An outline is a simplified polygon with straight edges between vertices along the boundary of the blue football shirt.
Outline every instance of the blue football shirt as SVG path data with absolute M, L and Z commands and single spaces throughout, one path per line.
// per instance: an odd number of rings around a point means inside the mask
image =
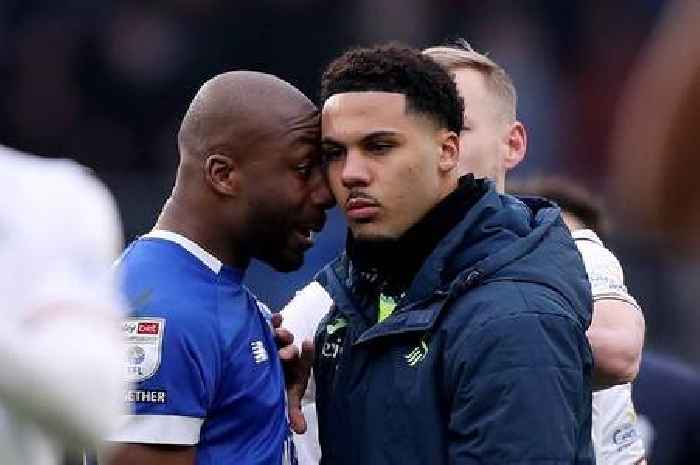
M 226 266 L 192 241 L 169 231 L 154 231 L 131 244 L 118 263 L 118 270 L 131 312 L 122 325 L 127 341 L 127 376 L 134 384 L 125 396 L 134 409 L 125 428 L 111 439 L 122 442 L 197 446 L 197 465 L 225 465 L 283 464 L 295 462 L 287 417 L 283 374 L 269 321 L 269 313 L 241 283 L 243 271 Z

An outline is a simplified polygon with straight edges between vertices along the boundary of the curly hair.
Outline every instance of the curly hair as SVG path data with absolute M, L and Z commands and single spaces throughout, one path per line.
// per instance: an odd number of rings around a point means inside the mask
M 394 43 L 367 48 L 360 48 L 349 50 L 331 63 L 323 74 L 321 84 L 321 102 L 323 103 L 334 94 L 352 92 L 375 91 L 405 94 L 407 102 L 407 111 L 411 111 L 431 117 L 440 127 L 444 127 L 459 134 L 463 127 L 464 104 L 452 76 L 431 58 L 412 48 Z

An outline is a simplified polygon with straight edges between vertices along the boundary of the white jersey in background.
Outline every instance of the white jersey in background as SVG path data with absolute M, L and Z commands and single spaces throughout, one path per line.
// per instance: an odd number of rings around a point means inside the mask
M 3 317 L 0 332 L 0 465 L 55 465 L 65 450 L 93 445 L 113 428 L 123 408 L 122 361 L 124 354 L 118 325 L 121 305 L 111 278 L 111 266 L 122 246 L 121 227 L 113 199 L 104 186 L 80 166 L 70 161 L 41 159 L 0 146 L 0 305 Z
M 636 416 L 631 397 L 631 384 L 625 384 L 593 393 L 592 418 L 592 436 L 598 465 L 633 465 L 644 457 L 644 448 L 636 427 Z M 594 301 L 604 299 L 616 299 L 626 301 L 638 308 L 636 301 L 626 290 L 622 269 L 617 259 L 602 243 L 592 230 L 579 230 L 572 233 L 584 261 L 591 284 Z M 316 282 L 312 282 L 297 293 L 282 311 L 283 324 L 294 336 L 294 342 L 301 351 L 302 340 L 313 340 L 318 325 L 332 305 L 331 296 Z M 312 376 L 302 401 L 302 408 L 307 424 L 307 432 L 302 435 L 293 435 L 300 465 L 318 465 L 321 457 L 315 403 L 315 383 Z
M 597 465 L 634 465 L 645 456 L 645 448 L 638 430 L 636 414 L 632 400 L 632 385 L 628 383 L 593 392 L 592 415 L 592 436 Z M 590 282 L 594 301 L 612 299 L 625 301 L 641 311 L 636 301 L 627 291 L 622 268 L 618 260 L 603 244 L 599 237 L 592 230 L 582 229 L 571 232 L 583 258 Z
M 296 293 L 295 297 L 287 304 L 281 312 L 283 316 L 282 326 L 290 331 L 294 337 L 294 343 L 301 353 L 303 340 L 313 340 L 318 325 L 331 308 L 333 302 L 331 297 L 319 283 L 313 282 Z M 307 425 L 307 430 L 303 435 L 294 434 L 293 440 L 297 453 L 299 465 L 316 465 L 320 462 L 321 454 L 318 432 L 318 425 L 315 402 L 315 382 L 312 374 L 302 400 L 302 409 Z

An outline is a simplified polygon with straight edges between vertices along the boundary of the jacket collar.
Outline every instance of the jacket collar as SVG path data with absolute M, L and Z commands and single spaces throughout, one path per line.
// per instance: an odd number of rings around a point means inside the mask
M 511 196 L 498 194 L 492 184 L 488 192 L 469 210 L 463 218 L 443 239 L 425 261 L 416 275 L 406 295 L 399 304 L 400 308 L 382 322 L 371 326 L 355 343 L 361 343 L 384 335 L 429 330 L 435 324 L 444 306 L 473 286 L 487 279 L 491 279 L 511 263 L 538 247 L 543 238 L 555 224 L 563 224 L 559 218 L 559 209 L 552 203 L 543 199 L 528 199 L 528 205 Z M 356 276 L 347 255 L 343 254 L 323 271 L 319 278 L 333 296 L 338 311 L 350 320 L 363 319 L 367 322 L 367 316 L 358 314 L 358 310 L 366 309 L 373 300 L 358 290 Z
M 476 179 L 470 174 L 460 178 L 458 187 L 431 210 L 419 221 L 398 239 L 389 241 L 355 241 L 349 233 L 346 248 L 351 264 L 356 284 L 362 284 L 370 294 L 380 292 L 398 299 L 408 291 L 414 278 L 425 261 L 434 251 L 436 247 L 464 217 L 468 212 L 488 190 L 488 183 L 483 179 Z

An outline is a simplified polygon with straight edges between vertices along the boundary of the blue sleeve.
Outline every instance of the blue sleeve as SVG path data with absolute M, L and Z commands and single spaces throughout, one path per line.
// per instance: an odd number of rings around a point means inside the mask
M 447 385 L 451 386 L 449 464 L 531 464 L 552 465 L 580 463 L 593 463 L 590 430 L 591 404 L 590 378 L 591 358 L 584 332 L 571 319 L 553 314 L 513 313 L 488 322 L 478 330 L 459 335 L 446 353 Z
M 135 413 L 156 413 L 204 418 L 213 400 L 215 375 L 218 371 L 219 357 L 217 345 L 218 337 L 214 332 L 201 327 L 193 326 L 191 322 L 171 318 L 165 320 L 164 335 L 162 345 L 162 357 L 160 365 L 150 377 L 138 383 L 136 389 L 151 390 L 166 390 L 166 402 L 135 402 Z
M 124 442 L 171 444 L 197 444 L 201 427 L 214 401 L 216 387 L 221 365 L 218 334 L 215 325 L 208 324 L 206 318 L 201 314 L 182 318 L 175 312 L 170 312 L 169 318 L 145 315 L 126 318 L 125 323 L 135 335 L 127 338 L 128 351 L 127 356 L 131 380 L 134 384 L 127 394 L 127 400 L 134 411 L 127 425 L 114 440 Z M 147 333 L 139 334 L 143 329 Z

